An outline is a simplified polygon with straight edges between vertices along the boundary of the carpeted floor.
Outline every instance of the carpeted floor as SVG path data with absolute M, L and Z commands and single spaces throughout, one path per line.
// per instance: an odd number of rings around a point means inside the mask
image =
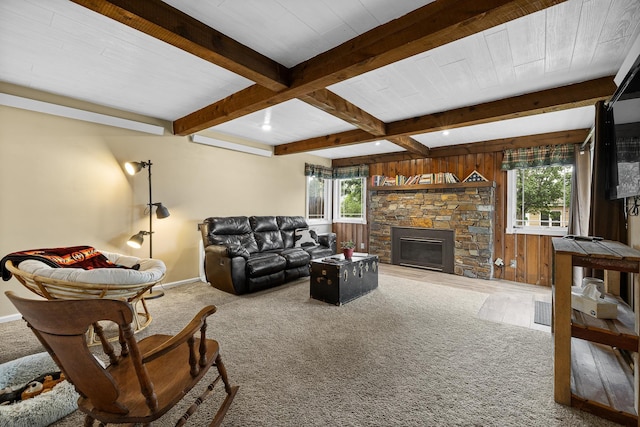
M 219 311 L 210 318 L 209 335 L 217 339 L 232 383 L 241 386 L 225 420 L 224 426 L 586 426 L 612 426 L 616 424 L 553 402 L 552 338 L 549 333 L 481 320 L 475 316 L 486 298 L 486 294 L 380 274 L 380 287 L 370 294 L 339 307 L 309 299 L 308 278 L 257 294 L 238 297 L 226 294 L 202 283 L 189 284 L 167 290 L 163 298 L 147 301 L 155 321 L 139 335 L 176 332 L 205 304 L 216 304 Z M 0 362 L 42 351 L 22 321 L 0 324 L 0 338 L 4 343 L 13 342 L 12 347 L 3 346 Z M 207 417 L 215 412 L 207 399 L 187 425 L 207 426 Z M 82 425 L 82 416 L 76 412 L 53 425 L 66 427 Z M 153 425 L 174 425 L 166 419 Z

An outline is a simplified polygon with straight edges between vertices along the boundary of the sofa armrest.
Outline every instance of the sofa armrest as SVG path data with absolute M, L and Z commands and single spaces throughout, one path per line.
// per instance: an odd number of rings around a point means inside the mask
M 210 245 L 205 248 L 205 257 L 204 264 L 205 274 L 208 282 L 213 286 L 224 291 L 234 294 L 244 293 L 244 289 L 236 289 L 233 278 L 234 274 L 243 274 L 244 270 L 245 260 L 243 257 L 230 257 L 227 246 L 222 245 Z M 242 282 L 242 279 L 237 282 Z
M 323 246 L 331 248 L 333 253 L 336 253 L 337 245 L 337 237 L 336 233 L 329 232 L 331 233 L 328 233 L 318 234 L 318 243 Z

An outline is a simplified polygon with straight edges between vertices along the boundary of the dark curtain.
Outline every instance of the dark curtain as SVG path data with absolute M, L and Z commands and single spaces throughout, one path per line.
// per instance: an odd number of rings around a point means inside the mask
M 605 103 L 601 101 L 596 104 L 595 132 L 594 139 L 595 144 L 594 151 L 591 202 L 589 226 L 589 235 L 626 243 L 627 239 L 626 224 L 624 216 L 623 200 L 609 200 L 607 196 L 608 188 L 615 183 L 615 179 L 612 168 L 613 164 L 612 159 L 614 147 L 615 134 L 613 124 L 613 113 L 606 108 Z

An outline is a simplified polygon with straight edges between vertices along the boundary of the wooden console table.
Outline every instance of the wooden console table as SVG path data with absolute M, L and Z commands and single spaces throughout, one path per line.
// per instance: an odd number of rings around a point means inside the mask
M 618 302 L 618 318 L 614 320 L 596 319 L 571 309 L 571 290 L 574 266 L 621 272 L 640 273 L 640 251 L 618 242 L 606 241 L 577 240 L 562 238 L 553 238 L 554 260 L 553 312 L 554 354 L 554 397 L 556 402 L 577 407 L 581 409 L 626 425 L 640 426 L 638 414 L 640 380 L 638 363 L 640 310 L 636 309 L 635 314 L 622 300 L 611 295 L 606 295 L 609 300 L 615 298 Z M 634 371 L 620 354 L 620 349 L 632 351 Z M 634 302 L 636 308 L 640 307 L 639 283 L 635 283 Z

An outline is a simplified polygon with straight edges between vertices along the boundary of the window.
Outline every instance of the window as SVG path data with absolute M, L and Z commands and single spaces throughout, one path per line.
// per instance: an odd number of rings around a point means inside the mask
M 307 176 L 307 217 L 310 224 L 329 223 L 331 220 L 330 212 L 331 200 L 331 180 L 320 178 L 313 176 Z
M 366 178 L 350 178 L 346 179 L 334 179 L 334 221 L 339 222 L 351 222 L 366 223 L 365 213 L 366 207 Z
M 572 166 L 544 166 L 542 167 L 513 169 L 508 171 L 507 188 L 507 233 L 521 233 L 559 235 L 563 235 L 567 233 L 569 215 Z

